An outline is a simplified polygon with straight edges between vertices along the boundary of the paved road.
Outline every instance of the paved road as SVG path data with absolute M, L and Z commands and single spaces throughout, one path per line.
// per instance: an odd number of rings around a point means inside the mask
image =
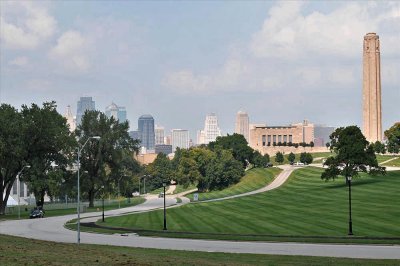
M 267 254 L 292 255 L 319 256 L 337 257 L 360 258 L 400 259 L 400 246 L 364 245 L 344 245 L 322 244 L 280 243 L 250 242 L 201 240 L 179 239 L 146 237 L 142 237 L 132 234 L 127 236 L 115 235 L 104 235 L 81 232 L 81 243 L 150 248 L 177 250 L 185 250 L 215 252 L 240 253 Z M 0 234 L 4 234 L 44 240 L 68 243 L 76 243 L 76 232 L 65 229 L 63 225 L 68 221 L 76 217 L 76 215 L 63 216 L 32 220 L 22 220 L 6 221 L 0 222 Z M 146 211 L 164 206 L 163 205 L 163 200 L 153 196 L 148 198 L 145 203 L 132 207 L 114 210 L 106 212 L 106 216 L 118 215 L 128 213 Z M 280 185 L 288 178 L 282 175 L 282 178 L 271 183 L 269 189 L 263 188 L 266 191 Z M 98 216 L 94 218 L 89 218 L 95 220 L 100 218 L 101 212 L 85 214 L 81 217 Z M 167 205 L 173 205 L 176 200 L 172 197 L 166 197 Z M 290 173 L 284 171 L 285 175 Z

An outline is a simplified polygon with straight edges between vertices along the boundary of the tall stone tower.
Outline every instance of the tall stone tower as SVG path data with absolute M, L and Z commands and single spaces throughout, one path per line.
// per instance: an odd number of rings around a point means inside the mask
M 380 51 L 379 36 L 374 33 L 369 33 L 364 36 L 363 53 L 363 134 L 369 142 L 382 141 L 382 123 L 381 100 L 381 86 L 380 63 Z

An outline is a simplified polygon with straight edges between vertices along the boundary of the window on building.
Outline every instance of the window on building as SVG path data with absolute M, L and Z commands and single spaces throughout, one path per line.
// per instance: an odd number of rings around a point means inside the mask
M 262 135 L 262 146 L 266 146 L 266 135 Z
M 283 142 L 286 143 L 287 143 L 287 135 L 283 135 Z
M 289 142 L 293 143 L 292 136 L 293 135 L 289 135 Z
M 282 136 L 280 135 L 278 135 L 278 142 L 282 143 L 280 142 L 282 142 Z
M 276 135 L 273 135 L 273 143 L 276 144 Z

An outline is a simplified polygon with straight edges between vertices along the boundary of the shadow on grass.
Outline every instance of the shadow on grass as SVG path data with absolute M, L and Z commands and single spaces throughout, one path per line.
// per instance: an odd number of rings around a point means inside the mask
M 377 178 L 369 179 L 365 179 L 361 178 L 353 179 L 351 185 L 355 187 L 360 186 L 377 183 L 383 182 L 385 181 L 378 177 Z M 343 180 L 340 180 L 338 184 L 332 184 L 326 187 L 328 189 L 332 189 L 339 188 L 348 187 L 347 183 Z

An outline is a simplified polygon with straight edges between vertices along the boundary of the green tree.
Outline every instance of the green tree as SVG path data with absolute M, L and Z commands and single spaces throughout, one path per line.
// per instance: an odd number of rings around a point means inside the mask
M 17 175 L 26 164 L 26 160 L 28 156 L 27 147 L 24 137 L 25 126 L 24 121 L 20 113 L 13 107 L 7 104 L 1 104 L 0 107 L 0 215 L 5 215 L 5 209 L 10 192 Z M 26 173 L 25 171 L 21 175 L 22 178 Z
M 384 134 L 387 140 L 387 151 L 391 153 L 399 153 L 400 151 L 400 122 L 397 122 L 389 129 L 384 132 Z
M 278 151 L 276 154 L 275 161 L 275 162 L 279 163 L 279 164 L 284 162 L 284 157 L 282 153 Z
M 146 184 L 148 188 L 148 190 L 153 190 L 162 187 L 163 183 L 164 182 L 165 182 L 169 183 L 172 179 L 176 177 L 174 172 L 172 168 L 172 164 L 171 162 L 165 154 L 161 153 L 159 153 L 154 161 L 146 167 L 146 172 L 152 177 L 148 179 L 146 179 Z
M 303 164 L 308 164 L 312 163 L 313 159 L 312 155 L 311 154 L 311 153 L 304 152 L 300 154 L 300 162 L 305 163 Z
M 227 187 L 240 181 L 241 178 L 244 174 L 244 170 L 240 161 L 235 160 L 230 151 L 221 149 L 216 151 L 217 155 L 213 159 L 207 166 L 206 174 L 208 182 L 208 190 L 221 190 Z
M 348 127 L 336 129 L 331 135 L 330 149 L 334 152 L 335 155 L 327 158 L 324 165 L 328 166 L 320 177 L 325 180 L 338 178 L 338 176 L 351 177 L 358 176 L 359 172 L 365 172 L 369 174 L 385 174 L 385 168 L 379 166 L 373 149 L 361 132 L 361 130 L 356 126 L 348 126 Z
M 70 132 L 65 118 L 60 115 L 56 109 L 56 102 L 45 102 L 42 107 L 33 104 L 29 107 L 23 104 L 21 113 L 26 125 L 25 134 L 25 141 L 28 153 L 27 163 L 31 166 L 24 180 L 26 181 L 30 190 L 34 193 L 36 200 L 37 206 L 43 206 L 44 202 L 44 196 L 47 194 L 52 200 L 57 194 L 58 188 L 62 181 L 67 167 L 71 162 L 73 154 L 73 150 L 76 146 L 76 142 L 74 136 Z
M 252 163 L 253 148 L 249 147 L 247 142 L 243 135 L 234 133 L 235 134 L 221 137 L 217 137 L 216 141 L 209 144 L 209 148 L 214 151 L 218 148 L 217 147 L 224 149 L 231 150 L 234 158 L 242 163 L 243 167 L 245 168 L 249 162 Z
M 76 131 L 76 135 L 78 136 L 80 145 L 83 145 L 89 137 L 100 135 L 101 139 L 97 141 L 89 141 L 82 151 L 81 161 L 82 179 L 82 190 L 84 194 L 89 200 L 89 206 L 93 206 L 95 196 L 100 190 L 103 185 L 106 191 L 110 191 L 120 177 L 120 171 L 127 171 L 125 161 L 126 156 L 132 157 L 134 153 L 137 153 L 139 148 L 137 141 L 129 137 L 128 132 L 129 126 L 128 122 L 120 123 L 112 117 L 108 118 L 104 113 L 97 111 L 87 111 L 82 118 L 81 124 Z
M 293 164 L 295 160 L 295 155 L 292 151 L 288 156 L 288 161 L 291 163 L 289 164 Z
M 266 156 L 261 155 L 261 153 L 257 151 L 254 151 L 253 157 L 252 162 L 253 160 L 254 167 L 265 167 L 269 162 L 269 157 L 267 153 Z
M 386 148 L 384 144 L 379 141 L 375 141 L 377 142 L 373 143 L 373 146 L 375 153 L 381 154 L 385 154 L 386 152 Z

